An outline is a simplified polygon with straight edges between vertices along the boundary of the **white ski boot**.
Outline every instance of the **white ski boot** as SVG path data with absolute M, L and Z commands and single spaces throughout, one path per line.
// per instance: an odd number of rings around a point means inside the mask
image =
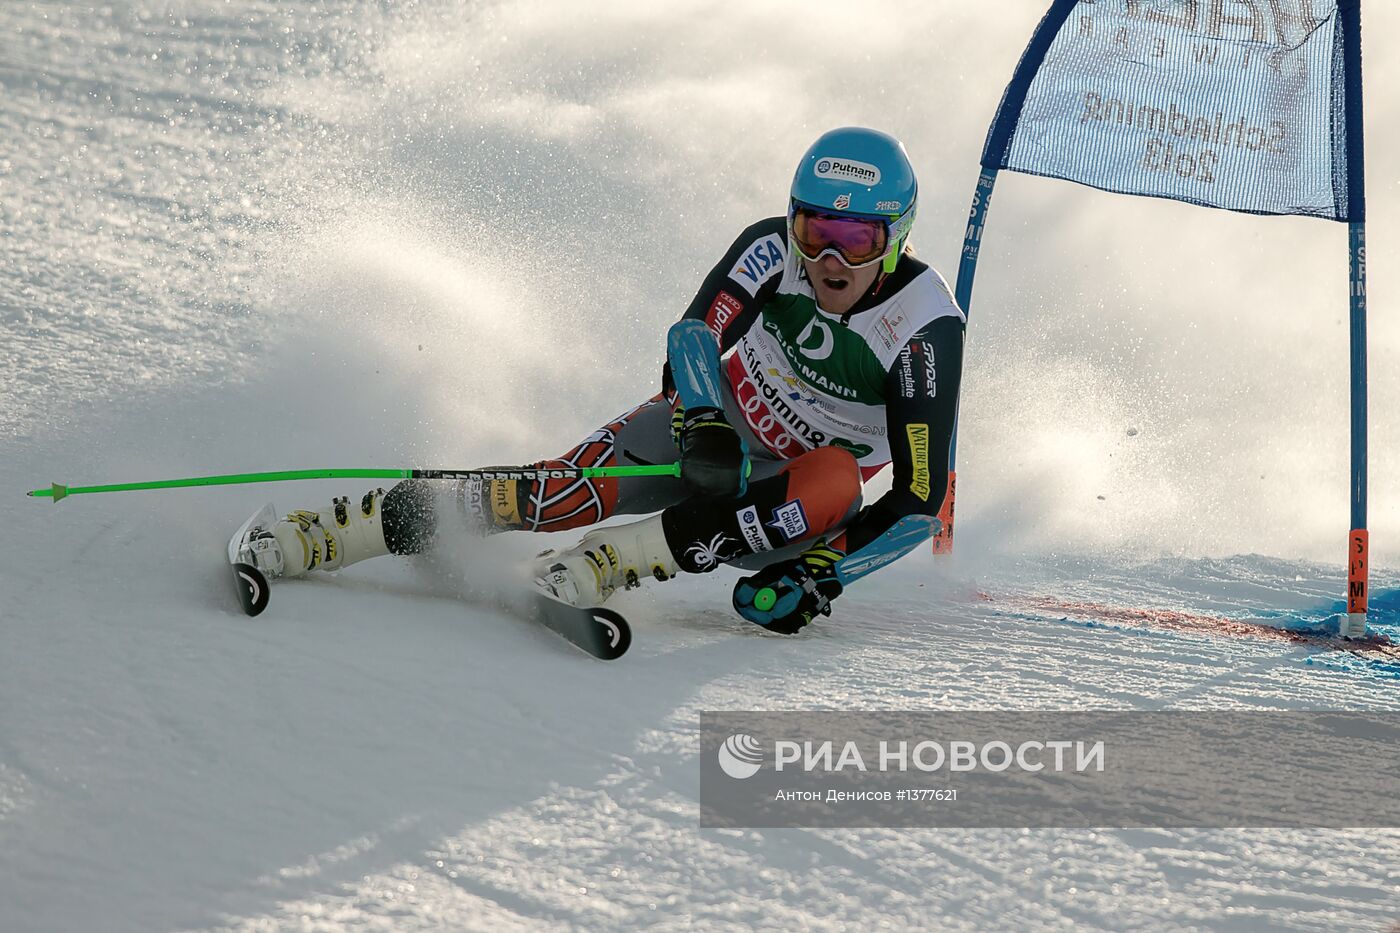
M 365 495 L 359 504 L 352 504 L 347 497 L 333 499 L 330 508 L 324 511 L 297 510 L 278 521 L 256 523 L 246 531 L 240 553 L 243 559 L 252 564 L 270 579 L 301 577 L 316 569 L 333 571 L 369 558 L 388 554 L 381 522 L 381 506 L 385 493 L 383 489 L 376 489 Z M 275 515 L 270 506 L 263 511 L 269 516 Z
M 545 551 L 535 560 L 534 571 L 537 585 L 549 595 L 578 608 L 594 608 L 602 605 L 617 589 L 637 587 L 645 575 L 664 581 L 681 571 L 666 541 L 662 525 L 661 514 L 635 523 L 598 529 L 589 533 L 574 547 L 561 551 Z

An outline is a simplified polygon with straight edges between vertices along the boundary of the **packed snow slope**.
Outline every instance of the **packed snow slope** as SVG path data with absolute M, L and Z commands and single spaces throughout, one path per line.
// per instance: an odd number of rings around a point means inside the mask
M 1381 930 L 1400 918 L 1397 831 L 700 831 L 696 723 L 700 709 L 1400 709 L 1400 664 L 1211 627 L 1216 616 L 1280 627 L 1323 623 L 1337 611 L 1346 520 L 1345 243 L 1339 226 L 1312 220 L 1254 218 L 1113 196 L 1041 179 L 1003 178 L 983 253 L 964 384 L 957 554 L 939 562 L 922 552 L 850 589 L 832 619 L 795 638 L 769 637 L 727 611 L 732 571 L 650 587 L 616 600 L 634 623 L 634 649 L 613 665 L 591 661 L 546 632 L 475 605 L 466 596 L 542 539 L 455 542 L 436 562 L 381 561 L 276 590 L 267 614 L 244 618 L 221 565 L 226 535 L 268 498 L 286 510 L 363 492 L 362 483 L 311 483 L 29 500 L 30 487 L 316 466 L 468 466 L 551 456 L 655 389 L 667 326 L 738 229 L 781 210 L 792 164 L 819 130 L 851 122 L 900 134 L 922 175 L 919 252 L 951 274 L 985 125 L 1043 4 L 867 4 L 863 23 L 811 5 L 674 3 L 431 3 L 138 0 L 101 6 L 19 2 L 0 5 L 0 468 L 9 500 L 0 561 L 0 930 L 714 928 Z M 1398 11 L 1376 3 L 1365 10 L 1371 191 L 1373 628 L 1400 638 L 1400 501 L 1396 289 Z

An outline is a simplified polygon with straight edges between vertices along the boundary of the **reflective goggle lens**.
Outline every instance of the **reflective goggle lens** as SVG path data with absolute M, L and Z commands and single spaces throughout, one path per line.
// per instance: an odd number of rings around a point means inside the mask
M 827 249 L 835 249 L 848 265 L 865 265 L 880 259 L 886 254 L 888 246 L 888 222 L 878 219 L 826 214 L 803 207 L 793 207 L 792 230 L 795 243 L 800 253 L 810 260 L 814 260 Z

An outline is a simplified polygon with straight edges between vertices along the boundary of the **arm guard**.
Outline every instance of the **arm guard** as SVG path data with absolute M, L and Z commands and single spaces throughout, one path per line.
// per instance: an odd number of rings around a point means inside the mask
M 715 337 L 701 320 L 683 319 L 672 326 L 668 332 L 667 353 L 670 371 L 683 406 L 688 410 L 707 408 L 724 409 L 719 377 L 720 369 L 719 349 Z

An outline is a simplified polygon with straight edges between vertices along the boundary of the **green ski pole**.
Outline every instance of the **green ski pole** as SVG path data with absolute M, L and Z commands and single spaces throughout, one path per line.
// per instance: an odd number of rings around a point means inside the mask
M 31 490 L 26 495 L 37 498 L 50 498 L 56 502 L 70 495 L 201 486 L 234 485 L 312 479 L 343 478 L 405 479 L 452 479 L 476 476 L 489 480 L 515 479 L 520 480 L 652 476 L 680 476 L 680 463 L 630 466 L 559 468 L 544 469 L 524 466 L 489 467 L 461 470 L 405 469 L 316 469 L 232 474 L 115 484 L 71 487 L 55 483 L 48 488 Z

